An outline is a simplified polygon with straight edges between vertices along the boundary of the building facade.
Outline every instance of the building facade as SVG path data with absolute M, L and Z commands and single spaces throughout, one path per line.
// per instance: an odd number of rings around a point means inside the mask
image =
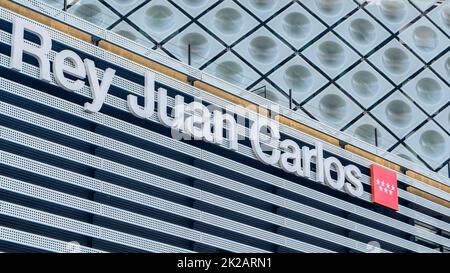
M 249 84 L 239 84 L 228 72 L 239 60 L 220 60 L 226 53 L 216 58 L 212 44 L 202 53 L 201 36 L 187 35 L 182 31 L 209 24 L 202 21 L 203 15 L 226 9 L 213 25 L 229 32 L 230 18 L 239 18 L 251 24 L 230 10 L 235 5 L 249 13 L 253 4 L 270 33 L 271 22 L 292 9 L 305 9 L 305 2 L 277 1 L 249 1 L 249 5 L 231 1 L 221 1 L 205 8 L 202 1 L 182 1 L 190 4 L 183 9 L 192 17 L 184 23 L 179 15 L 168 21 L 163 15 L 176 13 L 172 1 L 143 1 L 124 8 L 117 8 L 123 1 L 79 1 L 64 11 L 38 0 L 2 1 L 0 9 L 0 148 L 0 252 L 373 252 L 447 252 L 450 247 L 449 178 L 434 171 L 448 163 L 448 126 L 445 119 L 449 104 L 448 71 L 445 61 L 449 53 L 448 36 L 442 23 L 434 23 L 432 14 L 445 19 L 438 10 L 447 11 L 442 4 L 434 6 L 392 1 L 387 6 L 399 10 L 406 5 L 426 17 L 419 19 L 411 15 L 412 24 L 428 19 L 427 26 L 438 31 L 435 47 L 428 56 L 416 54 L 430 66 L 420 71 L 440 84 L 442 95 L 425 122 L 399 127 L 404 135 L 395 137 L 395 145 L 418 149 L 416 154 L 425 167 L 400 157 L 386 147 L 376 147 L 354 137 L 341 127 L 320 118 L 324 113 L 340 118 L 340 99 L 350 104 L 355 98 L 343 97 L 328 87 L 319 86 L 313 92 L 322 113 L 304 115 L 302 102 L 294 100 L 294 108 L 272 103 L 268 94 L 278 94 L 266 87 L 264 94 L 247 91 L 261 87 L 254 84 L 260 78 L 281 92 L 281 82 L 272 78 L 283 66 L 266 61 L 274 54 L 266 44 L 279 46 L 278 41 L 248 42 L 247 53 L 232 55 L 259 70 L 268 69 Z M 228 113 L 229 121 L 220 133 L 227 132 L 219 142 L 218 135 L 190 141 L 178 133 L 169 116 L 161 113 L 197 102 L 209 108 L 201 113 Z M 321 74 L 337 88 L 347 90 L 338 83 L 345 80 L 344 74 L 336 80 L 325 72 L 329 68 L 317 69 L 321 64 L 339 61 L 339 53 L 326 50 L 332 39 L 342 39 L 336 28 L 347 19 L 335 20 L 315 15 L 329 34 L 311 41 L 324 41 L 325 45 L 311 46 L 326 51 L 309 59 L 315 67 L 307 63 L 306 44 L 300 46 L 304 63 L 292 67 L 309 67 L 311 77 Z M 121 32 L 114 27 L 135 22 L 131 16 L 144 7 L 146 16 L 156 18 L 149 30 L 173 28 L 171 39 L 187 40 L 191 53 L 180 59 L 164 40 L 153 40 L 151 33 L 136 30 L 135 37 L 144 36 L 135 43 L 125 30 Z M 421 82 L 420 72 L 411 71 L 412 77 L 408 82 L 392 89 L 377 100 L 388 122 L 402 123 L 409 108 L 418 121 L 425 107 L 412 96 L 407 108 L 403 107 L 404 100 L 390 96 L 406 96 L 403 87 L 416 80 Z M 396 178 L 391 184 L 397 206 L 388 206 L 376 200 L 377 179 L 374 169 L 379 167 Z M 386 48 L 380 63 L 401 70 L 400 45 L 391 46 L 387 43 L 374 48 Z M 355 16 L 372 8 L 366 4 L 350 1 L 338 11 Z M 80 17 L 87 4 L 91 12 L 107 13 L 106 9 L 115 15 L 87 22 Z M 257 118 L 277 125 L 263 136 L 255 125 Z M 224 67 L 223 62 L 228 65 L 221 75 L 211 75 L 206 67 Z M 370 112 L 383 123 L 375 107 L 359 106 L 361 112 Z M 302 85 L 304 74 L 294 71 L 291 83 Z M 326 10 L 338 7 L 339 1 L 320 1 Z M 185 25 L 190 20 L 199 21 L 179 31 L 175 25 Z M 432 161 L 420 156 L 420 144 L 429 155 Z M 283 31 L 299 32 L 299 25 L 291 25 Z M 344 110 L 354 121 L 359 111 Z M 377 51 L 368 47 L 357 59 Z M 274 138 L 275 143 L 261 142 L 267 136 Z M 282 156 L 290 152 L 290 159 L 281 164 Z M 239 53 L 238 42 L 228 50 Z M 199 55 L 210 59 L 199 65 Z M 358 32 L 355 37 L 366 39 L 366 35 Z M 240 140 L 233 140 L 232 127 Z M 380 183 L 389 179 L 382 173 Z M 421 40 L 427 48 L 431 40 Z M 386 16 L 396 17 L 389 9 Z M 295 158 L 301 158 L 297 170 Z M 365 120 L 360 125 L 375 124 Z M 261 60 L 253 65 L 252 57 Z

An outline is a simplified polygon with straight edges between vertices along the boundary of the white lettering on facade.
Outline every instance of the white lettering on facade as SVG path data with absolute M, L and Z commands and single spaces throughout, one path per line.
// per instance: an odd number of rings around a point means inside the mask
M 286 172 L 317 181 L 327 185 L 334 190 L 342 190 L 352 196 L 359 197 L 363 195 L 363 189 L 360 170 L 354 165 L 343 166 L 339 159 L 332 157 L 324 158 L 322 143 L 316 141 L 313 150 L 306 146 L 300 147 L 294 140 L 288 139 L 280 141 L 281 137 L 278 123 L 274 120 L 257 115 L 249 120 L 253 123 L 250 129 L 249 138 L 254 153 L 258 160 L 267 165 L 278 166 Z M 188 135 L 196 140 L 200 140 L 221 145 L 224 139 L 223 135 L 225 128 L 230 143 L 229 148 L 236 151 L 238 147 L 239 128 L 233 114 L 223 113 L 217 110 L 211 110 L 197 100 L 185 105 L 185 98 L 179 94 L 175 96 L 172 112 L 168 113 L 168 99 L 167 90 L 163 88 L 158 88 L 157 115 L 161 124 L 174 130 L 184 136 Z M 74 51 L 64 50 L 55 55 L 53 63 L 53 72 L 56 83 L 65 90 L 72 92 L 81 90 L 85 85 L 86 76 L 88 81 L 92 97 L 92 102 L 86 102 L 84 106 L 85 111 L 89 113 L 95 113 L 101 110 L 115 76 L 116 71 L 110 68 L 106 69 L 100 82 L 94 61 L 87 59 L 82 60 Z M 23 55 L 28 54 L 38 61 L 40 69 L 40 80 L 51 82 L 50 63 L 49 55 L 53 42 L 45 29 L 21 19 L 14 20 L 10 68 L 21 72 L 23 63 Z M 127 96 L 127 108 L 137 118 L 148 119 L 155 113 L 155 72 L 145 71 L 144 106 L 139 105 L 137 96 L 131 94 Z M 34 34 L 40 39 L 40 46 L 25 41 L 24 35 L 26 30 Z M 315 162 L 315 177 L 312 177 L 312 166 Z M 75 80 L 66 78 L 66 74 L 72 76 Z M 262 128 L 268 131 L 262 134 Z

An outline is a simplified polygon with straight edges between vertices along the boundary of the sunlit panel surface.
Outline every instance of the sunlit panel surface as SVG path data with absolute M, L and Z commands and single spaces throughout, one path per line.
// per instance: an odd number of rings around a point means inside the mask
M 166 1 L 159 0 L 81 0 L 68 2 L 68 11 L 88 21 L 111 30 L 128 38 L 202 70 L 235 85 L 256 93 L 289 108 L 289 88 L 292 92 L 294 110 L 298 111 L 371 144 L 387 150 L 406 159 L 448 176 L 450 153 L 450 51 L 450 1 L 409 0 L 307 0 L 297 1 L 279 0 L 214 1 L 194 0 Z M 60 1 L 46 0 L 50 5 L 63 8 Z

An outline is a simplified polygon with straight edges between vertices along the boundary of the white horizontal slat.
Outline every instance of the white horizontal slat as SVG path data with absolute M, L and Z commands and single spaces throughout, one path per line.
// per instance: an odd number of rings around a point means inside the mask
M 65 242 L 51 238 L 46 237 L 13 229 L 2 226 L 0 226 L 0 240 L 6 241 L 20 245 L 31 247 L 52 252 L 65 253 L 70 252 L 69 248 L 68 246 L 70 242 Z M 103 251 L 98 250 L 90 248 L 84 246 L 80 246 L 77 250 L 81 253 L 102 253 Z

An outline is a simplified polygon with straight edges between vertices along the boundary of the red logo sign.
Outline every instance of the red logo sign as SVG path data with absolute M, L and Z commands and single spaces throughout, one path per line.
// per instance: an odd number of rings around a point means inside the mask
M 397 178 L 395 173 L 380 166 L 376 165 L 371 165 L 371 180 L 372 198 L 372 202 L 379 204 L 397 211 L 398 209 L 398 197 Z

